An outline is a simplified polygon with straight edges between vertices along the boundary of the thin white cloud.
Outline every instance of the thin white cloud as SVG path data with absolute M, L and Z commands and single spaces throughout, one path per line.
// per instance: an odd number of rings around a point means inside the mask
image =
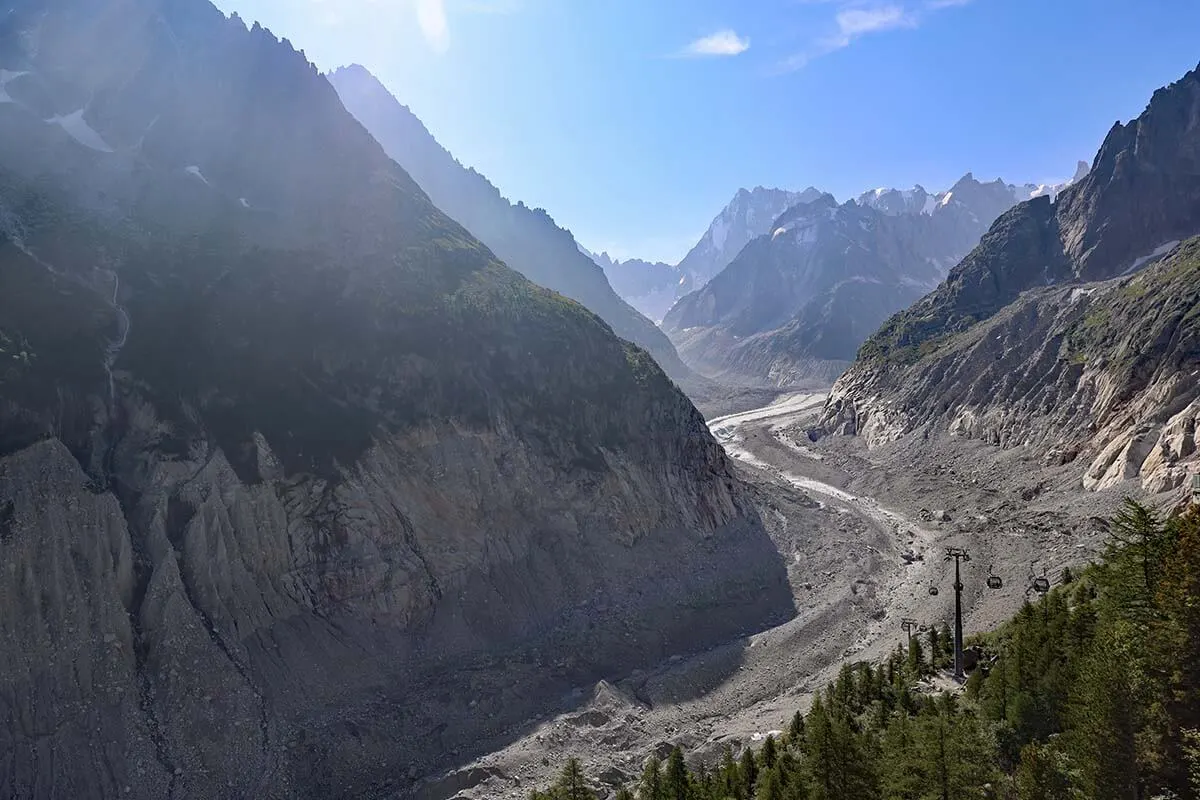
M 871 8 L 849 8 L 841 11 L 835 16 L 839 31 L 837 40 L 849 42 L 861 35 L 905 27 L 916 27 L 916 16 L 907 12 L 903 7 L 896 5 Z
M 750 39 L 740 36 L 732 29 L 725 29 L 693 41 L 682 50 L 681 55 L 692 57 L 726 57 L 739 55 L 750 48 Z
M 426 41 L 435 52 L 443 53 L 448 50 L 450 43 L 449 27 L 443 0 L 416 0 L 416 16 L 418 25 Z
M 783 60 L 777 67 L 776 73 L 791 72 L 802 68 L 815 59 L 849 46 L 858 39 L 864 36 L 892 30 L 918 28 L 924 15 L 948 8 L 965 6 L 973 0 L 925 0 L 920 9 L 896 3 L 864 5 L 858 0 L 834 0 L 840 7 L 834 17 L 835 32 L 816 41 L 807 49 Z M 804 2 L 816 2 L 824 0 L 800 0 Z

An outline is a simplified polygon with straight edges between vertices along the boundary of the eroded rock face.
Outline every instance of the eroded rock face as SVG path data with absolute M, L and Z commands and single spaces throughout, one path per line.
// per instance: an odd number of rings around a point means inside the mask
M 986 321 L 946 339 L 913 365 L 897 365 L 875 372 L 855 369 L 835 386 L 817 434 L 843 433 L 863 436 L 870 446 L 880 446 L 917 430 L 943 430 L 954 436 L 984 440 L 999 446 L 1038 448 L 1048 464 L 1066 464 L 1081 456 L 1081 485 L 1090 490 L 1108 489 L 1137 478 L 1148 492 L 1177 490 L 1195 469 L 1198 372 L 1194 310 L 1200 301 L 1200 240 L 1190 240 L 1138 275 L 1114 281 L 1030 292 Z
M 0 776 L 0 794 L 7 796 L 120 796 L 127 786 L 148 797 L 169 780 L 169 769 L 157 756 L 155 724 L 143 713 L 144 684 L 138 673 L 138 641 L 128 611 L 135 597 L 134 558 L 130 536 L 118 502 L 111 494 L 96 494 L 74 458 L 60 443 L 47 442 L 0 460 L 0 676 L 0 752 L 6 754 Z
M 1057 197 L 1026 201 L 1002 216 L 938 289 L 889 321 L 864 345 L 854 366 L 836 383 L 815 436 L 837 433 L 858 434 L 874 447 L 921 429 L 982 439 L 1004 447 L 1039 447 L 1047 463 L 1068 463 L 1081 457 L 1081 483 L 1089 489 L 1106 489 L 1137 477 L 1148 491 L 1176 490 L 1193 468 L 1196 373 L 1197 242 L 1178 242 L 1200 231 L 1200 123 L 1200 70 L 1157 92 L 1139 119 L 1112 129 L 1090 171 Z
M 649 357 L 578 305 L 522 279 L 438 210 L 340 105 L 333 90 L 292 46 L 196 0 L 30 3 L 0 21 L 0 67 L 25 73 L 4 86 L 13 101 L 0 106 L 0 666 L 0 792 L 11 797 L 316 797 L 391 795 L 515 733 L 522 722 L 559 708 L 572 688 L 727 639 L 794 613 L 780 558 L 701 416 Z
M 244 484 L 220 451 L 196 447 L 187 459 L 159 459 L 148 469 L 142 429 L 134 429 L 116 446 L 113 477 L 133 503 L 125 510 L 110 491 L 100 492 L 62 443 L 40 443 L 0 460 L 4 500 L 13 504 L 2 542 L 9 571 L 0 574 L 6 642 L 2 685 L 16 702 L 4 734 L 18 766 L 6 788 L 11 796 L 40 796 L 51 754 L 71 755 L 76 773 L 56 773 L 57 786 L 78 796 L 157 796 L 163 780 L 198 796 L 244 796 L 267 790 L 293 796 L 405 786 L 528 718 L 551 708 L 569 688 L 601 675 L 616 675 L 727 636 L 787 608 L 785 585 L 773 586 L 770 546 L 744 511 L 740 488 L 727 477 L 697 492 L 696 477 L 683 470 L 664 480 L 638 463 L 619 464 L 601 487 L 551 471 L 528 445 L 501 437 L 433 430 L 379 443 L 339 480 L 272 473 L 273 455 L 262 442 L 263 479 Z M 664 509 L 662 493 L 689 500 L 682 516 Z M 25 732 L 59 730 L 50 741 Z M 113 778 L 96 785 L 97 769 Z

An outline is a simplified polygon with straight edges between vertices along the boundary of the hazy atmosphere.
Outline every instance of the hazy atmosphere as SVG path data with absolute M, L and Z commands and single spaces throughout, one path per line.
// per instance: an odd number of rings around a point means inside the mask
M 1066 0 L 678 0 L 0 0 L 0 800 L 1200 800 L 1200 43 L 1200 4 Z
M 1068 178 L 1075 160 L 1090 157 L 1113 122 L 1135 116 L 1154 89 L 1195 65 L 1193 30 L 1200 28 L 1200 5 L 1182 0 L 1139 3 L 1114 0 L 919 0 L 873 3 L 832 0 L 689 0 L 585 2 L 554 0 L 219 0 L 218 6 L 288 37 L 323 70 L 358 62 L 371 69 L 459 160 L 485 174 L 511 199 L 546 209 L 588 248 L 618 257 L 677 263 L 694 243 L 713 214 L 739 186 L 815 187 L 844 199 L 879 186 L 946 188 L 963 173 L 1039 183 Z

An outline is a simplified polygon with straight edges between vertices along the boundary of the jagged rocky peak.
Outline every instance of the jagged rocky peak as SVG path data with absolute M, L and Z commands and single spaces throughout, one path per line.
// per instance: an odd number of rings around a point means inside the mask
M 693 407 L 648 355 L 578 304 L 525 280 L 441 210 L 345 109 L 331 86 L 294 48 L 199 1 L 28 0 L 0 19 L 0 303 L 0 349 L 15 356 L 0 376 L 0 628 L 1 794 L 82 797 L 316 797 L 397 793 L 545 712 L 574 687 L 732 638 L 795 613 L 782 564 L 724 454 Z
M 861 194 L 857 199 L 858 204 L 872 207 L 886 214 L 920 213 L 931 215 L 956 204 L 979 216 L 993 218 L 1015 203 L 1041 196 L 1053 197 L 1087 173 L 1089 168 L 1086 162 L 1079 161 L 1074 177 L 1068 180 L 1039 184 L 1011 184 L 999 179 L 982 183 L 969 171 L 949 189 L 931 194 L 921 184 L 905 191 L 892 188 L 878 188 Z
M 759 186 L 751 190 L 739 189 L 732 200 L 712 222 L 700 240 L 677 266 L 686 283 L 681 287 L 683 294 L 701 287 L 728 265 L 743 247 L 753 239 L 770 231 L 775 220 L 790 207 L 820 197 L 821 191 L 811 187 L 799 192 Z
M 891 215 L 906 213 L 931 213 L 937 199 L 918 184 L 906 191 L 892 188 L 878 188 L 861 194 L 856 200 L 859 205 L 871 207 L 883 213 Z
M 1145 111 L 1138 118 L 1126 124 L 1117 123 L 1107 135 L 1088 174 L 1063 196 L 1054 211 L 1061 237 L 1075 274 L 1089 279 L 1107 276 L 1126 268 L 1139 257 L 1167 241 L 1178 240 L 1200 233 L 1200 86 L 1200 69 L 1187 73 L 1183 78 L 1155 92 Z
M 1078 460 L 1085 488 L 1108 489 L 1138 476 L 1149 491 L 1176 488 L 1193 465 L 1197 361 L 1195 305 L 1200 292 L 1200 241 L 1179 242 L 1200 231 L 1200 74 L 1195 71 L 1156 93 L 1138 119 L 1112 128 L 1090 168 L 1081 163 L 1078 179 L 1054 198 L 1041 196 L 1016 206 L 998 219 L 979 244 L 932 294 L 887 321 L 864 345 L 854 366 L 836 383 L 816 434 L 836 432 L 862 435 L 871 446 L 891 441 L 918 429 L 983 439 L 1001 446 L 1028 446 L 1056 465 Z

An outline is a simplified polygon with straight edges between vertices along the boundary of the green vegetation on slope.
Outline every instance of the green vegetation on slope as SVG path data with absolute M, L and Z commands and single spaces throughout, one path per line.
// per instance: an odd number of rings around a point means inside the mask
M 651 759 L 637 785 L 616 796 L 646 800 L 960 800 L 967 798 L 1011 798 L 1015 800 L 1128 800 L 1151 797 L 1188 799 L 1200 797 L 1200 511 L 1194 510 L 1164 520 L 1132 500 L 1112 522 L 1113 542 L 1100 562 L 1076 580 L 1064 573 L 1064 583 L 1036 604 L 1027 604 L 1009 623 L 979 640 L 984 656 L 961 697 L 916 692 L 916 680 L 947 663 L 949 632 L 935 629 L 880 665 L 846 664 L 836 682 L 817 695 L 807 715 L 797 714 L 780 740 L 768 739 L 758 752 L 744 751 L 739 760 L 727 749 L 720 765 L 688 769 L 678 748 L 665 765 Z M 571 760 L 553 787 L 532 793 L 533 800 L 582 800 L 593 797 L 576 760 Z
M 1200 237 L 1185 242 L 1165 260 L 1124 281 L 1119 287 L 1098 295 L 1083 317 L 1068 334 L 1067 347 L 1072 360 L 1081 363 L 1104 362 L 1111 373 L 1122 381 L 1143 379 L 1165 360 L 1173 369 L 1182 369 L 1179 363 L 1170 363 L 1173 358 L 1190 356 L 1200 321 Z

